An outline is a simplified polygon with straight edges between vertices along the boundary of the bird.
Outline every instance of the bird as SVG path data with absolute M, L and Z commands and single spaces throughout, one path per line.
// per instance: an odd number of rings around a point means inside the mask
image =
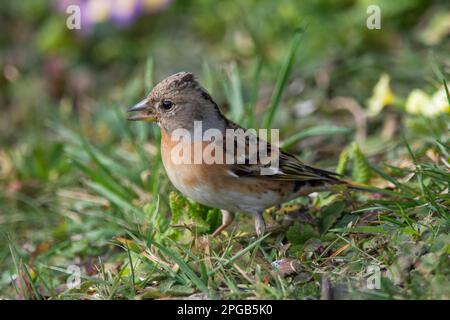
M 256 140 L 246 139 L 242 142 L 226 133 L 247 130 L 228 119 L 221 111 L 207 90 L 201 86 L 192 72 L 178 72 L 159 82 L 144 99 L 128 109 L 126 111 L 133 114 L 127 120 L 136 121 L 156 122 L 161 130 L 161 157 L 167 176 L 176 189 L 189 198 L 206 206 L 220 209 L 222 214 L 222 223 L 211 235 L 218 236 L 232 223 L 236 212 L 253 215 L 257 238 L 263 236 L 267 228 L 262 213 L 267 209 L 302 196 L 306 196 L 314 192 L 325 191 L 337 185 L 348 185 L 349 183 L 341 178 L 340 174 L 305 164 L 292 154 L 282 150 L 277 146 L 257 136 Z M 218 161 L 211 163 L 204 161 L 192 161 L 196 154 L 205 152 L 211 142 L 195 136 L 196 124 L 201 123 L 201 133 L 204 134 L 209 130 L 223 135 L 222 145 L 227 145 L 227 141 L 237 149 L 241 146 L 244 151 L 250 148 L 250 141 L 264 144 L 268 155 L 250 158 L 245 152 L 242 160 L 242 154 L 234 154 L 231 161 Z M 173 138 L 181 133 L 190 134 L 190 139 Z M 213 156 L 223 157 L 214 149 Z M 271 165 L 276 156 L 276 168 Z M 263 174 L 264 168 L 268 171 Z M 224 154 L 229 154 L 227 149 Z

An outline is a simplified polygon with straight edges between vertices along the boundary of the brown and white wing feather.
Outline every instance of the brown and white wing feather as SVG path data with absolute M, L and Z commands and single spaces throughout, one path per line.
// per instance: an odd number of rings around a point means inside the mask
M 245 154 L 246 158 L 245 163 L 239 164 L 235 162 L 230 169 L 233 173 L 240 177 L 264 177 L 265 179 L 269 179 L 282 181 L 303 182 L 314 182 L 316 183 L 321 181 L 325 184 L 335 184 L 346 183 L 342 180 L 340 180 L 340 174 L 333 172 L 308 166 L 302 162 L 293 155 L 287 152 L 281 150 L 277 147 L 265 141 L 260 145 L 261 139 L 256 136 L 259 146 L 263 145 L 267 148 L 266 157 L 279 157 L 278 166 L 274 168 L 271 168 L 271 164 L 270 159 L 265 158 L 261 159 L 258 153 L 257 162 L 252 164 L 249 158 L 249 151 L 248 140 L 245 141 Z M 238 125 L 230 121 L 228 122 L 228 128 L 244 130 Z M 271 174 L 261 174 L 263 168 L 270 169 L 273 169 Z M 235 145 L 240 142 L 235 140 Z

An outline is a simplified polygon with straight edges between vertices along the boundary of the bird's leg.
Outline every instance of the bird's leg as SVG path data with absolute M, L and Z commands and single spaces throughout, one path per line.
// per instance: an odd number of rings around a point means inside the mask
M 254 214 L 255 220 L 255 228 L 257 237 L 259 238 L 264 235 L 266 227 L 265 222 L 263 216 L 261 212 Z
M 213 232 L 212 236 L 215 237 L 217 236 L 224 230 L 233 222 L 234 218 L 234 214 L 235 213 L 224 210 L 221 210 L 222 216 L 222 224 Z

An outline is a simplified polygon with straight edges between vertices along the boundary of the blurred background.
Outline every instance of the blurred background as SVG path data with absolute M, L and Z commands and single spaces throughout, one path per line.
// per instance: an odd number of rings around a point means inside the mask
M 114 0 L 72 1 L 59 0 L 55 1 L 4 1 L 1 5 L 2 28 L 1 45 L 2 76 L 0 102 L 2 106 L 1 143 L 17 143 L 36 126 L 45 127 L 45 121 L 64 110 L 68 112 L 83 110 L 108 112 L 112 104 L 124 103 L 123 92 L 137 78 L 144 76 L 146 59 L 152 57 L 154 65 L 154 79 L 159 80 L 177 71 L 184 70 L 195 72 L 224 106 L 223 89 L 218 80 L 206 78 L 208 73 L 226 70 L 235 65 L 241 74 L 244 99 L 251 97 L 252 76 L 257 63 L 261 60 L 260 97 L 268 96 L 295 30 L 300 27 L 307 28 L 298 58 L 292 71 L 292 94 L 303 100 L 340 96 L 351 96 L 363 107 L 381 73 L 389 73 L 395 84 L 395 91 L 406 96 L 413 88 L 425 88 L 432 92 L 433 66 L 448 68 L 448 43 L 449 15 L 447 1 L 404 0 L 398 1 L 375 1 L 381 8 L 382 30 L 370 30 L 366 27 L 367 7 L 373 2 L 364 0 L 316 1 L 228 1 L 217 3 L 204 0 L 185 1 L 153 0 Z M 70 30 L 65 26 L 69 15 L 66 11 L 69 4 L 78 4 L 81 9 L 81 30 Z M 143 95 L 145 90 L 139 87 L 139 95 Z
M 0 232 L 9 239 L 9 248 L 3 243 L 0 253 L 1 297 L 16 296 L 10 281 L 19 274 L 12 263 L 15 251 L 33 278 L 38 273 L 52 289 L 65 282 L 41 266 L 65 266 L 75 261 L 91 273 L 98 255 L 107 261 L 123 261 L 123 252 L 117 253 L 110 240 L 142 222 L 132 214 L 131 218 L 119 210 L 122 203 L 110 194 L 115 192 L 137 207 L 152 201 L 161 194 L 161 212 L 168 212 L 169 200 L 166 195 L 171 188 L 158 164 L 158 133 L 151 125 L 126 123 L 126 108 L 144 97 L 156 82 L 178 71 L 193 71 L 227 115 L 244 125 L 262 127 L 268 107 L 276 105 L 276 113 L 270 125 L 281 130 L 281 138 L 289 150 L 308 162 L 334 169 L 342 151 L 356 141 L 363 153 L 373 162 L 392 161 L 400 166 L 405 149 L 399 152 L 400 130 L 404 132 L 416 150 L 429 161 L 438 161 L 437 151 L 429 151 L 432 141 L 448 139 L 448 104 L 442 80 L 450 73 L 450 9 L 448 0 L 319 0 L 311 1 L 279 0 L 214 1 L 202 0 L 88 0 L 10 1 L 0 1 Z M 379 5 L 381 16 L 381 29 L 370 30 L 366 25 L 368 5 Z M 81 30 L 69 30 L 66 24 L 71 14 L 65 10 L 74 3 L 81 9 Z M 372 183 L 384 188 L 388 183 L 374 179 Z M 275 88 L 285 77 L 286 82 L 280 91 Z M 370 177 L 364 176 L 358 180 L 368 182 Z

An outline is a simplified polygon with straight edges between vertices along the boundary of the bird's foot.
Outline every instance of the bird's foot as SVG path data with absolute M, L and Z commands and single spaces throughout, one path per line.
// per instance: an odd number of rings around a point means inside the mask
M 212 236 L 215 237 L 217 236 L 224 230 L 233 222 L 234 218 L 234 214 L 235 213 L 224 210 L 221 210 L 222 214 L 222 224 L 213 232 Z
M 259 238 L 263 236 L 265 232 L 266 226 L 262 213 L 258 213 L 256 214 L 255 215 L 255 229 L 257 237 Z

